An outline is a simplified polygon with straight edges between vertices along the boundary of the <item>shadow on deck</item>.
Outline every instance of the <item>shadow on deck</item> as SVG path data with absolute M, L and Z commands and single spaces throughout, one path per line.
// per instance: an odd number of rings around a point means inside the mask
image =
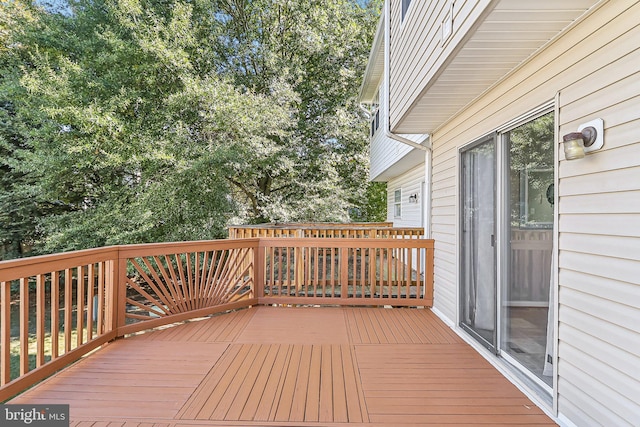
M 555 425 L 544 413 L 428 309 L 396 308 L 392 309 L 343 307 L 301 308 L 257 306 L 116 340 L 14 399 L 10 403 L 70 404 L 71 426 L 261 426 L 342 425 L 346 424 L 379 426 L 438 425 Z

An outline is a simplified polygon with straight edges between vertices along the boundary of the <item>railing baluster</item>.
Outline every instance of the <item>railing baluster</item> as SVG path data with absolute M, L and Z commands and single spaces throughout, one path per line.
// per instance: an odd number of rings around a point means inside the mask
M 193 293 L 192 297 L 194 301 L 193 302 L 194 309 L 200 308 L 199 304 L 200 282 L 200 255 L 198 251 L 195 251 L 193 257 L 194 255 L 194 274 L 193 289 Z
M 321 281 L 322 291 L 322 296 L 327 296 L 326 288 L 327 280 L 327 265 L 326 248 L 318 248 L 318 256 L 319 260 L 318 261 L 319 269 L 318 273 L 320 274 L 319 279 Z M 322 250 L 322 255 L 319 254 Z
M 176 274 L 171 255 L 166 254 L 164 258 L 167 265 L 167 269 L 169 270 L 170 279 L 165 279 L 171 282 L 171 288 L 174 290 L 175 296 L 174 298 L 178 307 L 180 307 L 181 311 L 188 311 L 189 309 L 185 296 L 181 289 L 182 289 Z M 173 257 L 176 261 L 176 265 L 178 265 L 177 259 L 181 256 L 178 254 L 173 254 Z
M 336 289 L 335 291 L 336 284 L 336 280 L 335 276 L 334 267 L 335 263 L 334 248 L 329 248 L 330 255 L 329 258 L 330 266 L 329 270 L 330 278 L 331 296 L 336 298 Z M 341 295 L 345 298 L 347 297 L 343 295 Z
M 384 269 L 383 264 L 383 248 L 377 248 L 373 250 L 375 251 L 374 255 L 375 259 L 374 264 L 377 271 L 376 278 L 377 284 L 377 288 L 379 291 L 381 299 L 384 295 L 383 280 L 383 273 Z
M 105 332 L 104 327 L 104 309 L 105 287 L 105 262 L 100 262 L 98 265 L 98 287 L 97 296 L 98 300 L 97 309 L 97 335 L 101 335 Z
M 194 303 L 195 303 L 193 296 L 194 294 L 194 287 L 192 267 L 192 253 L 185 253 L 186 260 L 187 272 L 188 283 L 187 281 L 187 294 L 189 299 L 190 307 L 192 310 L 196 308 Z
M 313 265 L 312 269 L 313 273 L 312 281 L 314 286 L 314 291 L 316 294 L 320 290 L 319 275 L 319 247 L 314 247 L 309 249 L 313 258 Z M 323 291 L 321 296 L 325 296 Z
M 87 306 L 87 341 L 91 341 L 93 338 L 93 331 L 94 323 L 93 319 L 94 313 L 93 306 L 94 308 L 94 301 L 95 271 L 95 266 L 93 263 L 88 265 L 88 275 Z
M 84 319 L 83 317 L 84 313 L 84 276 L 85 266 L 77 266 L 77 274 L 76 287 L 77 291 L 76 298 L 76 328 L 77 332 L 76 341 L 76 347 L 82 345 L 83 341 Z
M 188 287 L 186 283 L 182 261 L 182 254 L 175 254 L 177 264 L 178 272 L 180 279 L 180 286 L 183 299 L 186 303 L 188 311 L 193 309 L 189 295 Z M 184 255 L 188 258 L 188 254 Z
M 418 297 L 426 298 L 426 289 L 423 289 L 421 278 L 422 264 L 422 251 L 419 249 L 415 250 L 416 254 L 416 293 Z
M 45 360 L 44 342 L 45 332 L 45 277 L 42 273 L 36 276 L 36 367 L 39 367 L 43 365 Z
M 202 298 L 203 300 L 203 307 L 211 305 L 211 296 L 215 289 L 214 273 L 215 273 L 219 251 L 213 250 L 215 251 L 211 251 L 211 259 L 208 263 L 208 268 L 206 277 L 204 281 Z M 204 271 L 203 276 L 204 278 Z
M 366 252 L 365 254 L 366 249 L 363 248 L 359 249 L 358 248 L 360 267 L 360 280 L 363 298 L 365 296 L 367 282 L 367 278 L 365 270 L 365 258 Z
M 11 353 L 10 349 L 11 335 L 11 317 L 10 313 L 11 291 L 11 282 L 4 281 L 0 283 L 0 344 L 1 348 L 0 359 L 0 387 L 11 381 Z
M 411 289 L 413 285 L 413 251 L 410 249 L 403 250 L 407 253 L 407 275 L 408 273 L 407 284 L 406 293 L 407 297 L 411 297 Z M 418 289 L 416 287 L 416 296 L 419 297 Z
M 404 267 L 401 263 L 402 259 L 401 258 L 401 250 L 396 248 L 391 251 L 393 252 L 394 268 L 394 284 L 395 296 L 398 300 L 400 297 L 400 293 L 402 282 L 403 267 Z
M 59 356 L 59 336 L 60 322 L 59 315 L 60 311 L 59 294 L 59 286 L 60 274 L 58 270 L 51 273 L 51 310 L 50 314 L 51 336 L 51 359 L 54 360 Z
M 356 298 L 360 295 L 359 294 L 356 280 L 357 272 L 357 262 L 356 253 L 355 249 L 349 248 L 345 248 L 345 252 L 347 257 L 346 263 L 347 261 L 347 280 L 352 289 L 353 297 Z
M 224 268 L 225 270 L 225 265 L 229 263 L 229 255 L 230 257 L 229 251 L 219 251 L 221 252 L 214 276 L 213 277 L 213 281 L 217 283 L 219 282 L 223 274 Z M 210 304 L 216 304 L 219 297 L 219 287 L 216 287 L 212 293 L 211 300 Z
M 275 247 L 268 248 L 269 258 L 269 266 L 270 270 L 269 278 L 267 284 L 269 287 L 269 294 L 273 296 L 275 284 L 275 267 L 276 263 L 275 252 Z
M 65 318 L 64 325 L 65 347 L 65 354 L 71 350 L 72 322 L 72 269 L 65 269 Z
M 209 265 L 209 251 L 203 251 L 203 258 L 201 272 L 200 289 L 198 293 L 199 308 L 205 308 L 205 296 L 209 279 L 210 278 L 208 273 L 211 269 Z
M 29 370 L 29 278 L 21 278 L 20 281 L 20 375 L 26 374 Z

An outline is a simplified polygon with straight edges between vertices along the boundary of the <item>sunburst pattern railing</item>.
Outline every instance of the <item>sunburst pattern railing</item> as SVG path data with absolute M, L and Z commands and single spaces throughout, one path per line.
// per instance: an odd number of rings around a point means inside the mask
M 252 263 L 253 251 L 247 247 L 239 249 L 225 249 L 158 256 L 145 256 L 128 259 L 129 266 L 133 269 L 133 273 L 127 276 L 126 316 L 128 320 L 148 320 L 155 317 L 163 317 L 233 302 L 249 297 L 253 286 Z

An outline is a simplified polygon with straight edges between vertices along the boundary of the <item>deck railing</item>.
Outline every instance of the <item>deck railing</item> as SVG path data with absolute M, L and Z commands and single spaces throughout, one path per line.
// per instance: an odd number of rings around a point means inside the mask
M 422 238 L 424 234 L 424 229 L 420 227 L 393 227 L 393 223 L 386 222 L 378 223 L 351 223 L 347 224 L 329 223 L 275 223 L 252 225 L 229 226 L 229 238 L 269 238 L 278 237 L 301 238 Z
M 397 239 L 342 239 L 308 238 L 268 239 L 262 238 L 260 242 L 259 264 L 265 266 L 261 270 L 260 286 L 257 291 L 259 300 L 265 303 L 296 304 L 330 304 L 411 306 L 432 304 L 433 250 L 433 241 L 424 239 L 407 240 Z
M 263 238 L 118 246 L 0 262 L 0 402 L 18 393 L 107 342 L 121 336 L 180 321 L 258 304 L 321 304 L 431 306 L 433 299 L 433 241 L 424 239 L 294 239 Z
M 118 248 L 101 248 L 4 262 L 0 263 L 0 297 L 1 301 L 0 332 L 0 402 L 60 369 L 83 355 L 116 337 L 116 325 L 114 321 L 117 311 L 116 307 Z

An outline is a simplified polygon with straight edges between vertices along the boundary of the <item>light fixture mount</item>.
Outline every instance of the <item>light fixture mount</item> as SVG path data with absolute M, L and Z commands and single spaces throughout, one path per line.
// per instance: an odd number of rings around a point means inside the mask
M 583 136 L 584 146 L 584 152 L 587 153 L 601 149 L 603 146 L 604 138 L 604 132 L 603 119 L 598 118 L 582 124 L 578 128 L 578 132 L 581 132 Z
M 584 158 L 585 154 L 602 148 L 603 144 L 603 138 L 604 128 L 602 119 L 595 119 L 579 126 L 577 132 L 573 132 L 563 135 L 563 141 L 564 151 L 566 160 L 574 160 Z

